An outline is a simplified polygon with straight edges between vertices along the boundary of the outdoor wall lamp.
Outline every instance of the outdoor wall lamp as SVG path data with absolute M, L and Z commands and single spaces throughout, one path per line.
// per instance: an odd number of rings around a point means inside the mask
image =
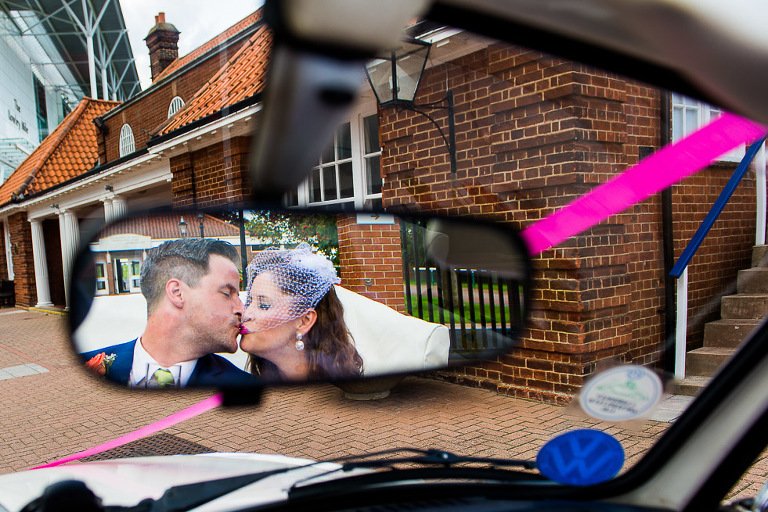
M 415 39 L 411 39 L 406 41 L 402 41 L 399 47 L 390 51 L 387 56 L 382 56 L 369 62 L 366 66 L 366 72 L 369 82 L 379 104 L 383 107 L 395 106 L 422 114 L 437 128 L 449 152 L 451 168 L 451 173 L 455 174 L 457 170 L 453 94 L 451 90 L 447 90 L 444 98 L 434 103 L 418 105 L 413 102 L 427 62 L 430 50 L 431 44 Z M 421 109 L 447 109 L 448 123 L 448 137 L 435 119 Z
M 183 217 L 184 216 L 181 216 L 179 224 L 179 231 L 182 238 L 185 238 L 187 235 L 187 224 Z
M 204 214 L 202 213 L 198 213 L 197 216 L 199 222 L 199 226 L 200 238 L 204 238 L 204 222 L 203 224 L 204 218 Z

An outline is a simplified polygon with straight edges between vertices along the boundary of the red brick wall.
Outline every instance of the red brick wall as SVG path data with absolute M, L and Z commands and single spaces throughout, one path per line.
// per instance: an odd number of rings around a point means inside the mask
M 416 103 L 438 102 L 447 87 L 454 91 L 458 170 L 455 177 L 450 175 L 447 150 L 435 127 L 421 115 L 392 108 L 380 110 L 380 134 L 382 146 L 383 201 L 385 208 L 415 208 L 453 214 L 487 216 L 521 228 L 547 215 L 598 184 L 603 183 L 637 161 L 640 146 L 660 146 L 660 96 L 657 90 L 576 64 L 500 44 L 427 71 Z M 660 198 L 654 197 L 537 257 L 533 279 L 533 308 L 530 326 L 516 351 L 493 362 L 445 374 L 449 378 L 523 397 L 565 402 L 601 360 L 612 359 L 651 365 L 659 360 L 664 326 L 664 284 Z M 754 230 L 754 208 L 748 181 L 711 237 L 691 271 L 691 309 L 701 307 L 733 279 L 738 268 L 745 268 Z M 674 190 L 676 257 L 690 238 L 733 167 L 727 172 L 711 169 Z M 717 254 L 714 249 L 724 243 L 735 244 L 733 254 Z M 445 113 L 433 110 L 432 115 L 446 128 Z
M 37 302 L 31 229 L 25 211 L 9 216 L 9 229 L 11 237 L 12 251 L 14 265 L 16 306 L 29 307 L 35 306 Z
M 627 360 L 639 364 L 651 364 L 660 360 L 662 343 L 664 339 L 664 285 L 665 281 L 664 268 L 662 221 L 660 195 L 657 195 L 636 206 L 622 217 L 626 230 L 625 242 L 630 256 L 626 269 L 630 275 L 631 306 L 629 313 L 632 329 Z M 632 82 L 626 82 L 627 100 L 625 108 L 627 138 L 624 148 L 626 164 L 637 163 L 641 146 L 658 148 L 662 142 L 661 125 L 661 99 L 658 90 Z
M 250 197 L 251 192 L 247 177 L 248 171 L 248 157 L 250 146 L 250 139 L 246 137 L 238 137 L 209 146 L 201 150 L 184 154 L 170 159 L 170 167 L 173 175 L 172 184 L 173 205 L 178 207 L 226 205 L 235 202 L 241 202 Z
M 403 281 L 402 252 L 399 223 L 392 225 L 366 225 L 357 223 L 355 216 L 339 216 L 337 223 L 339 243 L 339 259 L 341 270 L 341 286 L 373 299 L 401 312 L 405 312 Z
M 126 123 L 131 126 L 135 141 L 135 146 L 137 150 L 145 147 L 149 139 L 167 119 L 168 108 L 172 99 L 176 96 L 180 96 L 185 102 L 189 102 L 194 95 L 220 68 L 227 60 L 235 54 L 245 40 L 236 43 L 197 65 L 177 78 L 167 84 L 157 88 L 150 94 L 129 105 L 116 114 L 105 120 L 106 133 L 103 144 L 105 153 L 99 155 L 103 164 L 119 158 L 119 140 L 121 127 Z
M 384 206 L 487 217 L 521 228 L 551 213 L 637 162 L 640 146 L 660 146 L 660 96 L 657 90 L 576 64 L 500 44 L 427 71 L 417 103 L 438 102 L 447 86 L 454 92 L 458 166 L 457 176 L 451 176 L 448 154 L 436 128 L 421 115 L 392 108 L 379 110 Z M 659 362 L 665 311 L 660 198 L 654 197 L 535 258 L 531 321 L 517 349 L 493 362 L 444 374 L 448 378 L 522 397 L 566 402 L 601 361 L 612 360 L 649 364 Z M 747 263 L 754 230 L 754 181 L 747 178 L 691 267 L 691 312 L 712 301 Z M 225 204 L 247 198 L 246 159 L 249 143 L 243 137 L 171 159 L 173 202 L 177 206 Z M 382 238 L 372 239 L 369 230 L 348 218 L 338 221 L 343 285 L 404 311 L 398 228 Z M 679 255 L 735 166 L 715 167 L 674 188 L 675 256 Z M 692 346 L 700 342 L 701 326 L 691 319 Z M 445 112 L 435 111 L 431 114 L 447 129 Z M 725 243 L 734 250 L 715 251 Z

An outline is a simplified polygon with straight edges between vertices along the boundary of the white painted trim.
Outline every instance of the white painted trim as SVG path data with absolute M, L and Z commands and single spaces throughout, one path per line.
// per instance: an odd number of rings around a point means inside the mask
M 756 239 L 755 246 L 765 245 L 766 233 L 766 217 L 767 213 L 766 202 L 766 146 L 764 141 L 755 158 L 756 180 Z
M 311 182 L 312 175 L 317 169 L 330 166 L 329 164 L 315 165 L 307 177 L 296 189 L 298 206 L 308 208 L 314 208 L 331 205 L 337 205 L 349 203 L 354 203 L 355 207 L 359 209 L 364 207 L 366 200 L 373 198 L 380 198 L 382 194 L 366 195 L 367 179 L 365 175 L 365 154 L 364 149 L 365 139 L 363 119 L 368 116 L 377 114 L 375 100 L 371 98 L 366 99 L 360 98 L 355 105 L 348 119 L 350 127 L 351 149 L 351 158 L 333 161 L 336 167 L 341 162 L 351 161 L 352 165 L 353 185 L 353 197 L 320 201 L 309 202 Z
M 211 134 L 220 129 L 226 129 L 231 125 L 240 121 L 244 121 L 258 113 L 263 108 L 259 102 L 258 104 L 251 106 L 205 125 L 182 134 L 174 138 L 152 146 L 148 148 L 149 153 L 153 155 L 163 154 L 169 152 L 175 155 L 174 149 L 179 153 L 187 152 L 187 148 L 183 145 L 195 140 L 199 137 Z
M 116 166 L 100 173 L 76 181 L 68 185 L 58 188 L 40 196 L 27 200 L 0 208 L 0 214 L 10 213 L 18 210 L 27 211 L 32 207 L 44 203 L 48 204 L 52 199 L 64 196 L 78 190 L 90 187 L 95 183 L 112 179 L 126 171 L 131 170 L 135 167 L 149 163 L 158 158 L 158 155 L 148 154 L 144 154 L 134 159 Z M 99 201 L 106 195 L 102 187 Z M 166 166 L 170 175 L 169 166 Z M 142 174 L 147 173 L 142 169 Z
M 9 230 L 10 226 L 7 218 L 3 218 L 2 221 L 4 229 L 4 249 L 6 256 L 7 271 L 9 280 L 14 280 L 14 276 L 13 259 L 11 242 Z
M 136 151 L 135 140 L 131 126 L 125 122 L 121 128 L 119 138 L 119 156 L 122 157 L 130 154 Z
M 108 193 L 101 187 L 97 187 L 92 183 L 80 190 L 74 189 L 67 191 L 70 197 L 60 197 L 57 202 L 61 208 L 73 209 L 103 201 L 109 199 L 113 200 L 113 217 L 116 210 L 114 203 L 117 194 L 124 194 L 135 190 L 144 188 L 163 181 L 169 181 L 172 176 L 168 167 L 160 166 L 152 169 L 141 169 L 121 177 L 109 180 L 113 185 L 114 190 Z M 57 196 L 52 195 L 28 207 L 28 218 L 45 217 L 51 215 L 50 204 Z
M 32 236 L 32 242 L 35 280 L 37 299 L 36 307 L 43 307 L 52 305 L 49 286 L 44 237 L 42 225 L 40 221 L 30 221 Z
M 686 267 L 677 281 L 677 297 L 675 347 L 675 379 L 681 379 L 685 378 L 685 370 L 687 343 L 687 324 L 688 302 L 688 268 Z

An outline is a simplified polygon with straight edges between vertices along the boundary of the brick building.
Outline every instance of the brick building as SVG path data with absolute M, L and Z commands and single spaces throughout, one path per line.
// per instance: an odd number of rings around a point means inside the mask
M 653 150 L 697 126 L 685 126 L 694 111 L 700 124 L 716 111 L 673 94 L 668 108 L 660 91 L 626 79 L 524 49 L 499 44 L 441 27 L 422 36 L 433 45 L 429 64 L 418 90 L 417 104 L 438 102 L 449 88 L 454 93 L 458 172 L 451 174 L 448 154 L 436 127 L 426 117 L 403 109 L 378 107 L 366 83 L 352 113 L 304 184 L 286 195 L 287 206 L 356 208 L 380 205 L 389 210 L 419 210 L 486 217 L 520 228 L 541 218 L 638 161 L 641 151 Z M 246 167 L 251 133 L 256 129 L 271 37 L 257 12 L 186 56 L 173 55 L 177 30 L 159 15 L 148 37 L 154 82 L 149 89 L 95 118 L 96 138 L 93 159 L 51 187 L 0 201 L 0 217 L 9 245 L 15 275 L 18 305 L 31 306 L 41 303 L 35 289 L 28 218 L 55 223 L 54 203 L 70 212 L 58 221 L 78 224 L 81 233 L 123 211 L 158 204 L 210 206 L 240 201 L 250 196 Z M 493 362 L 445 373 L 445 377 L 519 396 L 555 401 L 566 400 L 601 361 L 612 360 L 658 365 L 664 333 L 665 300 L 661 200 L 656 196 L 535 258 L 532 320 L 518 349 Z M 690 310 L 716 316 L 713 299 L 725 293 L 737 270 L 747 267 L 754 233 L 754 178 L 747 176 L 690 268 Z M 401 241 L 397 225 L 371 227 L 346 219 L 338 225 L 342 279 L 346 286 L 404 311 Z M 727 159 L 673 188 L 673 242 L 678 256 L 736 165 Z M 702 334 L 699 326 L 689 331 L 689 347 L 700 345 Z M 661 133 L 665 114 L 672 118 L 671 133 Z M 436 122 L 445 126 L 445 113 L 434 113 Z M 725 242 L 733 249 L 724 253 L 714 249 Z
M 416 204 L 431 211 L 489 217 L 521 228 L 549 214 L 638 161 L 641 151 L 662 146 L 662 93 L 656 89 L 581 65 L 507 45 L 494 45 L 426 70 L 416 102 L 426 104 L 441 100 L 447 87 L 454 91 L 458 172 L 452 177 L 448 157 L 432 124 L 421 115 L 389 108 L 380 112 L 384 208 L 392 209 Z M 447 374 L 449 378 L 524 397 L 560 400 L 572 395 L 601 361 L 616 360 L 641 364 L 659 364 L 664 337 L 664 321 L 665 305 L 661 199 L 656 196 L 543 253 L 535 262 L 532 321 L 519 349 L 490 363 Z M 729 293 L 737 270 L 749 267 L 755 227 L 755 182 L 752 174 L 744 180 L 692 264 L 689 309 L 703 315 L 689 330 L 688 343 L 691 348 L 702 345 L 703 321 L 718 317 L 720 296 Z M 735 154 L 672 189 L 674 255 L 679 256 L 733 172 Z M 673 95 L 673 116 L 694 102 Z M 702 115 L 710 113 L 707 106 L 696 104 Z M 687 130 L 681 126 L 673 126 L 677 137 Z M 725 243 L 733 250 L 718 250 Z

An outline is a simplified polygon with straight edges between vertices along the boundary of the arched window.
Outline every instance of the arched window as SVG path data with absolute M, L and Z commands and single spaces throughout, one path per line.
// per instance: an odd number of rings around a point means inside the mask
M 168 110 L 168 118 L 170 118 L 183 108 L 185 104 L 182 98 L 176 95 L 171 101 Z
M 135 142 L 132 130 L 128 124 L 124 124 L 121 129 L 120 133 L 119 146 L 119 156 L 121 157 L 129 154 L 135 152 Z

